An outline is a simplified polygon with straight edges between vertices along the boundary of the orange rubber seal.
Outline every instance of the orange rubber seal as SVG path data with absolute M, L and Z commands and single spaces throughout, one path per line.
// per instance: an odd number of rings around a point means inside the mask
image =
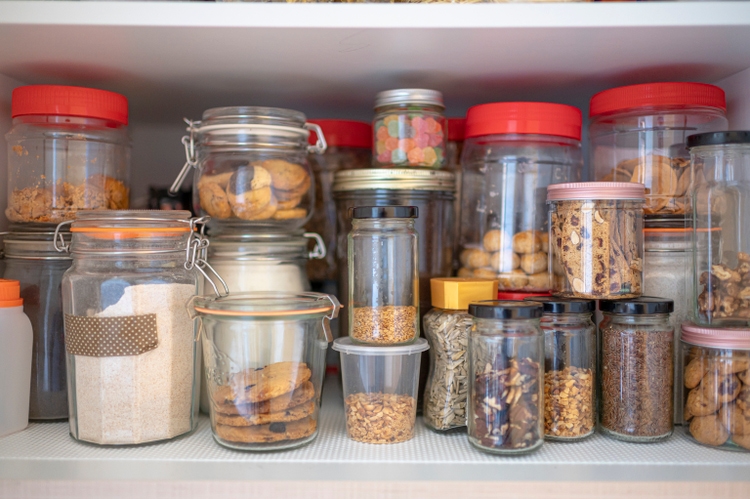
M 298 310 L 261 311 L 254 312 L 252 311 L 232 311 L 212 309 L 201 307 L 195 307 L 196 311 L 203 314 L 210 315 L 228 316 L 237 317 L 265 317 L 288 316 L 304 315 L 325 313 L 333 310 L 334 306 L 319 307 L 321 308 Z
M 117 228 L 99 227 L 71 227 L 70 233 L 82 233 L 98 239 L 132 239 L 154 237 L 173 237 L 190 232 L 190 227 L 184 227 L 151 228 L 135 227 Z

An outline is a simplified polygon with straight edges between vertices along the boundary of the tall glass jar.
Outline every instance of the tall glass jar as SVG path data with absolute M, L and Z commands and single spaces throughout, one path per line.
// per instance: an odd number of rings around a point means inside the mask
M 547 297 L 531 297 L 524 300 L 541 303 L 543 307 L 541 326 L 544 333 L 545 351 L 544 382 L 544 438 L 549 440 L 572 441 L 584 439 L 594 433 L 596 424 L 596 327 L 592 321 L 595 304 L 594 300 L 566 299 Z
M 385 345 L 412 343 L 419 335 L 418 236 L 413 223 L 418 216 L 418 208 L 410 206 L 385 206 L 381 207 L 357 207 L 352 209 L 352 230 L 348 236 L 349 286 L 349 334 L 355 342 Z
M 206 243 L 195 229 L 196 223 L 186 211 L 110 211 L 106 212 L 81 212 L 71 227 L 72 239 L 69 250 L 74 262 L 63 277 L 62 290 L 71 435 L 77 440 L 103 445 L 139 444 L 170 439 L 192 431 L 197 423 L 198 399 L 198 345 L 192 319 L 187 310 L 188 301 L 200 291 L 202 279 L 198 272 L 204 264 L 197 253 Z
M 519 454 L 531 452 L 542 445 L 544 437 L 543 423 L 544 397 L 542 388 L 544 368 L 544 341 L 539 319 L 542 315 L 541 303 L 493 300 L 469 304 L 469 313 L 474 319 L 469 338 L 469 382 L 468 438 L 471 444 L 484 451 L 499 454 Z
M 552 287 L 548 253 L 546 190 L 548 185 L 580 180 L 583 164 L 581 149 L 581 112 L 577 108 L 559 104 L 524 102 L 481 104 L 468 110 L 465 147 L 462 157 L 462 201 L 460 231 L 460 267 L 458 275 L 499 279 L 499 290 L 512 292 L 548 292 Z
M 693 193 L 693 221 L 695 248 L 693 271 L 694 284 L 692 298 L 694 319 L 699 325 L 746 328 L 750 323 L 750 234 L 747 229 L 750 219 L 750 204 L 746 201 L 750 195 L 750 131 L 708 133 L 690 136 L 688 140 L 695 175 L 702 175 L 706 182 L 696 183 Z
M 650 297 L 642 297 L 630 300 L 600 300 L 600 306 L 605 318 L 600 332 L 601 403 L 600 426 L 603 433 L 620 440 L 639 442 L 651 442 L 665 439 L 672 434 L 674 417 L 673 406 L 674 344 L 674 328 L 669 320 L 674 308 L 672 300 Z
M 461 207 L 461 195 L 462 177 L 461 156 L 463 152 L 465 137 L 465 132 L 466 118 L 448 118 L 448 140 L 446 143 L 446 165 L 445 169 L 454 173 L 456 180 L 456 191 L 454 205 L 454 212 L 459 215 Z M 453 253 L 454 258 L 453 265 L 454 272 L 458 270 L 459 266 L 458 256 L 459 252 L 458 243 L 460 235 L 460 227 L 457 222 L 454 226 L 454 243 L 456 246 Z

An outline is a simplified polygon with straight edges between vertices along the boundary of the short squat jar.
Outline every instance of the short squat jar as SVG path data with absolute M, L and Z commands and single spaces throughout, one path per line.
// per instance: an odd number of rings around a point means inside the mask
M 583 439 L 593 434 L 595 430 L 596 396 L 596 328 L 591 318 L 595 310 L 595 300 L 565 299 L 546 297 L 531 297 L 524 300 L 541 303 L 543 307 L 541 326 L 544 333 L 545 351 L 544 382 L 544 438 L 549 440 L 574 441 Z
M 670 322 L 670 315 L 674 309 L 673 300 L 651 297 L 643 297 L 632 300 L 600 300 L 600 308 L 604 315 L 601 331 L 600 349 L 601 383 L 601 403 L 600 426 L 602 432 L 616 439 L 637 442 L 650 442 L 662 440 L 670 436 L 673 430 L 673 403 L 674 329 Z
M 417 207 L 410 206 L 382 206 L 378 207 L 359 207 L 351 209 L 352 229 L 348 236 L 349 288 L 349 329 L 352 340 L 359 343 L 386 345 L 412 343 L 419 335 L 418 238 L 414 223 L 418 215 Z
M 543 417 L 544 403 L 542 387 L 543 379 L 544 343 L 540 322 L 542 307 L 539 303 L 495 300 L 469 304 L 469 313 L 474 318 L 469 340 L 469 389 L 468 436 L 470 443 L 481 450 L 496 454 L 524 454 L 539 448 L 543 442 Z

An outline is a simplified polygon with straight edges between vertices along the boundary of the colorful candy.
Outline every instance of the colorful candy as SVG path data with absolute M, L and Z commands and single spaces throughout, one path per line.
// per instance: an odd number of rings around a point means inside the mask
M 442 168 L 443 164 L 445 141 L 445 123 L 442 117 L 425 116 L 424 112 L 407 112 L 390 114 L 376 121 L 374 129 L 375 137 L 374 146 L 376 160 L 379 166 Z

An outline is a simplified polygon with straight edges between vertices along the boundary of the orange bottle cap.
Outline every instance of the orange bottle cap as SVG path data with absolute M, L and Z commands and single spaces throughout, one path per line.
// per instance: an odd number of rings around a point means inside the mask
M 0 279 L 0 308 L 5 308 L 21 306 L 23 305 L 23 300 L 20 296 L 20 282 L 16 280 Z

